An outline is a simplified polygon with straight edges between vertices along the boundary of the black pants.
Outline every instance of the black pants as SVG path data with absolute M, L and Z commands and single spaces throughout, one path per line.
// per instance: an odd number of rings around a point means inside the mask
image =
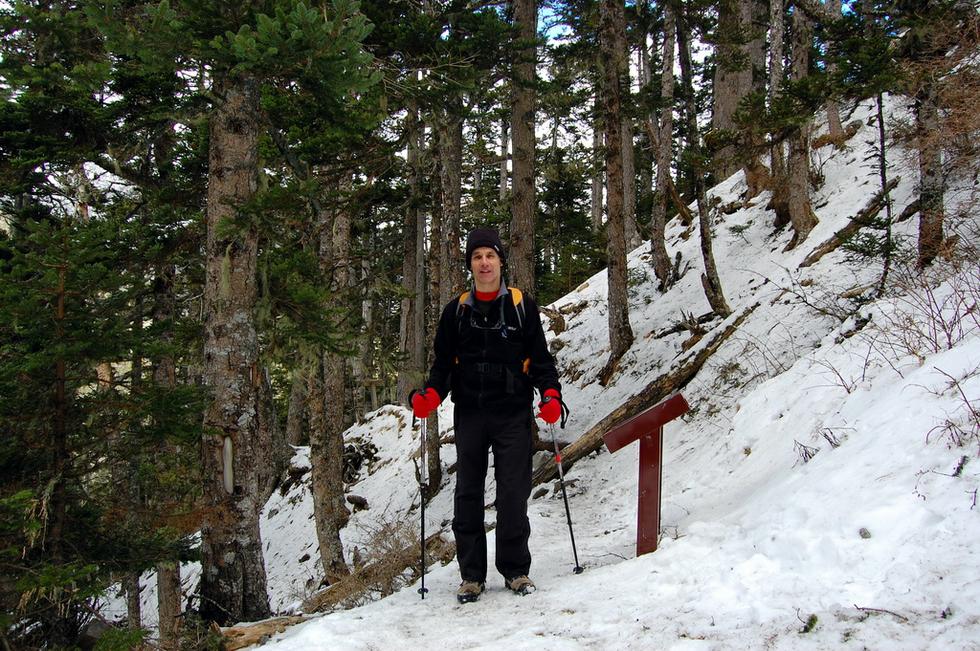
M 531 490 L 532 448 L 532 411 L 528 408 L 500 412 L 496 411 L 457 407 L 454 414 L 457 463 L 453 526 L 462 580 L 485 582 L 487 573 L 487 545 L 484 525 L 485 481 L 488 465 L 488 450 L 493 450 L 497 516 L 496 537 L 496 569 L 507 579 L 528 574 L 531 560 L 528 544 L 530 529 L 527 513 L 527 504 Z

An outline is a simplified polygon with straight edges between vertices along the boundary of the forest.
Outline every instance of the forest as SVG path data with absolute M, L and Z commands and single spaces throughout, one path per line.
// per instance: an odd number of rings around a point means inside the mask
M 916 217 L 915 269 L 944 264 L 958 243 L 943 207 L 948 176 L 977 166 L 980 23 L 974 3 L 962 0 L 410 0 L 62 1 L 15 0 L 0 4 L 0 483 L 0 639 L 6 649 L 73 648 L 97 613 L 96 601 L 118 586 L 130 596 L 128 617 L 113 638 L 118 649 L 141 644 L 140 574 L 154 568 L 159 586 L 159 648 L 187 648 L 188 630 L 269 617 L 258 512 L 285 476 L 293 446 L 309 445 L 316 527 L 325 586 L 352 572 L 339 538 L 349 516 L 343 488 L 351 460 L 343 431 L 383 404 L 402 404 L 423 381 L 440 308 L 469 286 L 460 246 L 468 229 L 493 225 L 508 245 L 506 280 L 547 306 L 602 269 L 608 269 L 608 357 L 594 381 L 608 383 L 634 340 L 629 317 L 626 253 L 644 245 L 661 291 L 673 286 L 687 261 L 670 257 L 663 234 L 673 219 L 687 225 L 700 243 L 701 286 L 715 316 L 732 314 L 712 253 L 712 229 L 730 207 L 709 201 L 706 189 L 736 173 L 745 176 L 744 204 L 768 192 L 775 229 L 792 231 L 791 249 L 803 243 L 819 220 L 811 195 L 823 181 L 811 155 L 813 122 L 826 120 L 829 143 L 843 148 L 856 130 L 850 115 L 858 101 L 878 101 L 877 175 L 883 207 L 848 244 L 881 264 L 883 290 L 896 248 L 890 234 L 893 220 Z M 886 151 L 899 141 L 916 153 L 916 198 L 903 215 L 892 213 Z M 180 562 L 199 560 L 202 580 L 185 614 L 180 597 Z M 888 123 L 880 113 L 885 95 L 908 102 L 910 119 Z M 437 487 L 441 471 L 437 423 L 429 423 L 429 474 Z

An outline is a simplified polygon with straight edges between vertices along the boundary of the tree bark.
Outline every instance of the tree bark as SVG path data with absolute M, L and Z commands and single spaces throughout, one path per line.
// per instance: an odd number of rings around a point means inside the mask
M 157 578 L 157 595 L 159 644 L 161 648 L 168 651 L 179 649 L 178 637 L 180 628 L 180 618 L 183 605 L 181 583 L 180 566 L 179 562 L 171 561 L 156 564 Z
M 142 626 L 140 591 L 140 574 L 137 572 L 127 572 L 123 578 L 122 582 L 126 593 L 127 615 L 126 622 L 129 629 L 138 629 Z
M 639 246 L 642 242 L 637 224 L 636 207 L 636 165 L 633 122 L 631 117 L 623 117 L 621 131 L 623 170 L 624 217 L 624 234 L 627 253 Z M 629 92 L 628 79 L 624 91 Z
M 288 466 L 291 455 L 291 450 L 286 442 L 285 433 L 279 425 L 274 399 L 274 393 L 267 366 L 259 366 L 259 386 L 257 391 L 259 428 L 268 435 L 263 437 L 261 445 L 257 447 L 260 461 L 259 474 L 259 506 L 260 510 L 272 494 L 277 484 Z
M 311 477 L 315 527 L 319 546 L 321 563 L 326 582 L 331 585 L 350 572 L 345 561 L 340 533 L 350 517 L 345 505 L 343 468 L 345 409 L 347 405 L 346 376 L 346 359 L 339 350 L 324 350 L 316 361 L 309 390 L 310 402 L 310 441 Z M 321 271 L 330 282 L 332 309 L 345 310 L 348 291 L 350 261 L 349 256 L 351 217 L 348 206 L 343 206 L 329 213 L 324 210 L 319 216 L 319 254 Z M 341 183 L 340 191 L 349 190 L 346 183 Z
M 604 160 L 604 124 L 602 116 L 602 92 L 600 86 L 601 80 L 596 89 L 594 101 L 594 113 L 592 135 L 592 150 L 594 170 L 591 176 L 590 195 L 590 212 L 593 231 L 597 233 L 602 229 L 604 213 L 604 191 L 605 187 Z
M 112 434 L 109 440 L 116 439 L 115 444 L 120 447 L 117 466 L 118 473 L 113 482 L 119 488 L 116 495 L 123 495 L 123 507 L 127 513 L 126 518 L 134 520 L 141 507 L 141 498 L 136 479 L 137 469 L 134 459 L 121 450 L 122 438 L 121 434 Z M 127 626 L 133 630 L 141 628 L 142 622 L 140 572 L 132 569 L 124 574 L 122 581 L 126 593 L 127 613 Z M 132 351 L 130 379 L 130 391 L 134 396 L 142 392 L 143 361 L 142 352 L 138 347 Z M 142 331 L 144 318 L 143 298 L 140 294 L 135 301 L 132 323 L 133 331 L 137 333 Z M 111 364 L 106 364 L 107 375 L 105 383 L 100 382 L 100 390 L 111 392 L 115 384 L 114 371 Z M 103 368 L 99 368 L 99 375 L 101 381 Z
M 448 275 L 448 270 L 443 268 L 444 258 L 440 255 L 441 241 L 443 237 L 443 205 L 440 201 L 434 207 L 430 228 L 429 252 L 427 264 L 430 278 L 429 289 L 430 302 L 425 332 L 435 332 L 443 307 L 451 298 L 448 289 L 443 289 L 444 283 L 440 282 L 443 277 Z M 436 410 L 428 417 L 426 429 L 427 437 L 426 448 L 430 457 L 439 438 L 438 433 L 440 429 L 438 411 Z M 427 500 L 431 498 L 438 486 L 435 481 L 428 481 L 429 490 L 422 498 Z M 430 344 L 427 348 L 427 366 L 431 364 L 434 358 L 434 352 Z M 437 168 L 441 167 L 441 161 L 437 159 Z M 430 472 L 433 468 L 431 463 L 427 466 Z M 441 476 L 441 466 L 439 470 Z
M 213 395 L 204 415 L 203 470 L 205 513 L 202 530 L 201 616 L 220 624 L 265 618 L 270 614 L 259 524 L 259 468 L 264 461 L 256 453 L 266 445 L 269 433 L 259 427 L 259 391 L 262 380 L 254 313 L 257 291 L 256 274 L 258 234 L 251 225 L 229 232 L 238 209 L 254 197 L 258 186 L 259 84 L 252 78 L 228 78 L 215 81 L 215 93 L 220 99 L 210 118 L 205 296 L 204 378 Z
M 359 352 L 354 362 L 353 368 L 356 422 L 363 422 L 368 410 L 365 405 L 365 394 L 370 380 L 368 376 L 374 360 L 372 343 L 375 326 L 374 316 L 375 312 L 374 293 L 370 291 L 363 291 L 363 297 L 361 301 L 361 322 L 362 326 L 359 335 Z M 361 262 L 361 273 L 359 281 L 352 279 L 351 289 L 372 287 L 375 283 L 371 271 L 370 261 L 365 257 Z M 372 250 L 377 250 L 377 244 L 372 244 Z M 377 409 L 374 405 L 370 410 Z
M 610 359 L 601 374 L 603 381 L 608 381 L 621 357 L 632 345 L 634 337 L 629 320 L 625 228 L 622 147 L 622 99 L 624 92 L 623 81 L 626 77 L 625 42 L 625 24 L 623 0 L 602 0 L 600 7 L 599 38 L 602 66 L 603 117 L 605 125 L 605 157 L 607 208 L 608 321 L 610 344 Z
M 454 296 L 461 292 L 464 284 L 464 267 L 461 261 L 460 248 L 461 237 L 460 226 L 462 186 L 462 119 L 459 113 L 462 109 L 460 100 L 456 98 L 451 102 L 451 106 L 438 126 L 437 141 L 440 164 L 440 181 L 442 201 L 441 230 L 439 244 L 440 266 L 442 270 L 439 292 L 440 303 L 444 305 Z
M 674 71 L 673 73 L 676 26 L 673 5 L 667 2 L 664 6 L 664 35 L 660 83 L 662 105 L 659 123 L 659 137 L 656 142 L 656 189 L 653 199 L 651 226 L 651 249 L 654 271 L 660 283 L 660 291 L 666 291 L 672 283 L 671 272 L 671 262 L 666 248 L 665 237 L 667 205 L 670 191 L 673 131 Z
M 718 0 L 718 22 L 716 32 L 716 63 L 713 87 L 712 131 L 726 144 L 714 153 L 712 165 L 716 180 L 722 181 L 739 169 L 741 154 L 734 142 L 737 127 L 735 118 L 740 100 L 752 90 L 752 67 L 746 45 L 752 26 L 752 16 L 753 0 Z
M 752 27 L 750 39 L 747 45 L 747 52 L 752 75 L 751 90 L 756 93 L 764 94 L 766 89 L 766 25 L 769 18 L 769 3 L 765 0 L 746 0 L 750 5 L 748 10 Z M 771 187 L 771 173 L 761 162 L 761 155 L 765 147 L 765 142 L 760 130 L 753 125 L 741 124 L 743 142 L 742 168 L 747 188 L 744 199 L 746 204 L 765 189 Z
M 770 110 L 778 102 L 783 83 L 785 50 L 784 41 L 785 0 L 770 0 L 770 50 L 769 101 Z M 787 194 L 787 179 L 784 146 L 781 139 L 776 139 L 772 144 L 770 152 L 770 167 L 772 179 L 772 195 L 771 204 L 775 214 L 774 226 L 779 230 L 791 222 Z
M 307 380 L 302 370 L 296 370 L 291 374 L 290 395 L 287 412 L 286 433 L 286 440 L 290 446 L 302 446 L 306 440 L 307 412 Z
M 423 252 L 424 225 L 419 207 L 422 200 L 420 191 L 421 123 L 419 119 L 417 102 L 411 101 L 406 126 L 408 136 L 407 157 L 407 182 L 409 194 L 403 225 L 403 245 L 402 288 L 407 295 L 402 299 L 399 328 L 400 350 L 406 357 L 398 373 L 397 395 L 399 400 L 406 400 L 411 391 L 421 385 L 424 371 L 424 298 L 423 271 L 424 267 Z
M 536 63 L 537 9 L 536 0 L 512 0 L 515 30 L 517 41 L 513 67 L 511 128 L 513 153 L 511 211 L 508 258 L 509 282 L 533 297 L 535 293 L 534 269 L 535 251 L 535 212 L 536 200 L 534 180 L 535 146 L 535 98 Z
M 509 154 L 509 145 L 510 141 L 509 134 L 509 123 L 507 119 L 502 119 L 500 126 L 500 153 L 499 176 L 498 198 L 502 205 L 507 199 L 509 187 L 508 163 L 510 159 Z
M 840 115 L 840 108 L 839 103 L 834 99 L 830 99 L 826 105 L 826 110 L 828 125 L 828 135 L 834 143 L 842 143 L 846 138 Z M 840 17 L 842 10 L 842 4 L 841 0 L 825 0 L 825 9 L 836 19 Z M 830 64 L 827 71 L 832 74 L 836 69 L 836 65 Z
M 724 318 L 732 313 L 725 298 L 713 255 L 712 245 L 711 210 L 708 204 L 705 185 L 705 171 L 702 167 L 704 156 L 702 149 L 698 130 L 693 81 L 693 68 L 691 60 L 689 27 L 685 16 L 678 10 L 677 23 L 678 47 L 683 91 L 684 92 L 687 139 L 691 152 L 693 183 L 698 211 L 700 245 L 705 271 L 701 279 L 706 298 L 715 313 Z
M 180 565 L 179 561 L 165 561 L 156 564 L 157 580 L 157 601 L 159 642 L 162 649 L 169 651 L 177 649 L 180 620 L 183 604 L 181 588 Z M 173 342 L 173 329 L 171 325 L 177 315 L 175 292 L 176 276 L 176 266 L 171 262 L 159 266 L 156 271 L 153 286 L 153 323 L 163 326 L 157 339 L 167 347 Z M 167 352 L 152 361 L 152 381 L 155 385 L 173 388 L 177 383 L 174 357 Z M 171 456 L 180 452 L 173 444 L 163 444 L 161 454 Z M 177 496 L 165 495 L 161 497 L 168 501 Z
M 920 210 L 918 249 L 917 261 L 920 269 L 928 265 L 940 254 L 944 238 L 944 204 L 945 182 L 942 165 L 942 150 L 939 140 L 934 134 L 938 132 L 940 119 L 935 85 L 927 79 L 916 94 L 915 101 L 915 111 L 916 127 L 919 134 L 919 186 L 918 190 Z
M 809 174 L 810 170 L 810 120 L 805 120 L 794 132 L 790 139 L 789 154 L 787 165 L 787 197 L 790 221 L 794 234 L 786 250 L 793 249 L 805 240 L 818 221 L 810 200 Z M 795 11 L 792 16 L 792 59 L 791 78 L 795 81 L 800 81 L 808 75 L 809 55 L 812 39 L 812 27 L 810 19 L 801 11 Z

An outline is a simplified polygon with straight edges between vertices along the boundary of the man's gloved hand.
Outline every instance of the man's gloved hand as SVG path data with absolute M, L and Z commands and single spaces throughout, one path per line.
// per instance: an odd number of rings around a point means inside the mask
M 544 394 L 542 400 L 538 405 L 540 412 L 536 415 L 547 423 L 552 424 L 556 423 L 561 417 L 561 408 L 560 393 L 554 389 L 547 389 Z
M 441 399 L 437 391 L 430 387 L 414 393 L 411 400 L 412 407 L 414 416 L 421 419 L 427 418 L 441 403 Z

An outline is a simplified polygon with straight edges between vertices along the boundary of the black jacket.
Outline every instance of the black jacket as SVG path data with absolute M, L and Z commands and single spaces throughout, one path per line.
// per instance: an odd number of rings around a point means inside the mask
M 475 292 L 470 292 L 461 306 L 459 296 L 444 307 L 434 341 L 434 360 L 426 386 L 435 389 L 444 400 L 451 391 L 455 406 L 486 409 L 507 408 L 531 408 L 534 387 L 542 394 L 548 389 L 562 390 L 554 360 L 548 350 L 537 306 L 533 300 L 524 295 L 521 309 L 515 306 L 507 286 L 503 286 L 485 314 L 480 311 L 474 299 Z

